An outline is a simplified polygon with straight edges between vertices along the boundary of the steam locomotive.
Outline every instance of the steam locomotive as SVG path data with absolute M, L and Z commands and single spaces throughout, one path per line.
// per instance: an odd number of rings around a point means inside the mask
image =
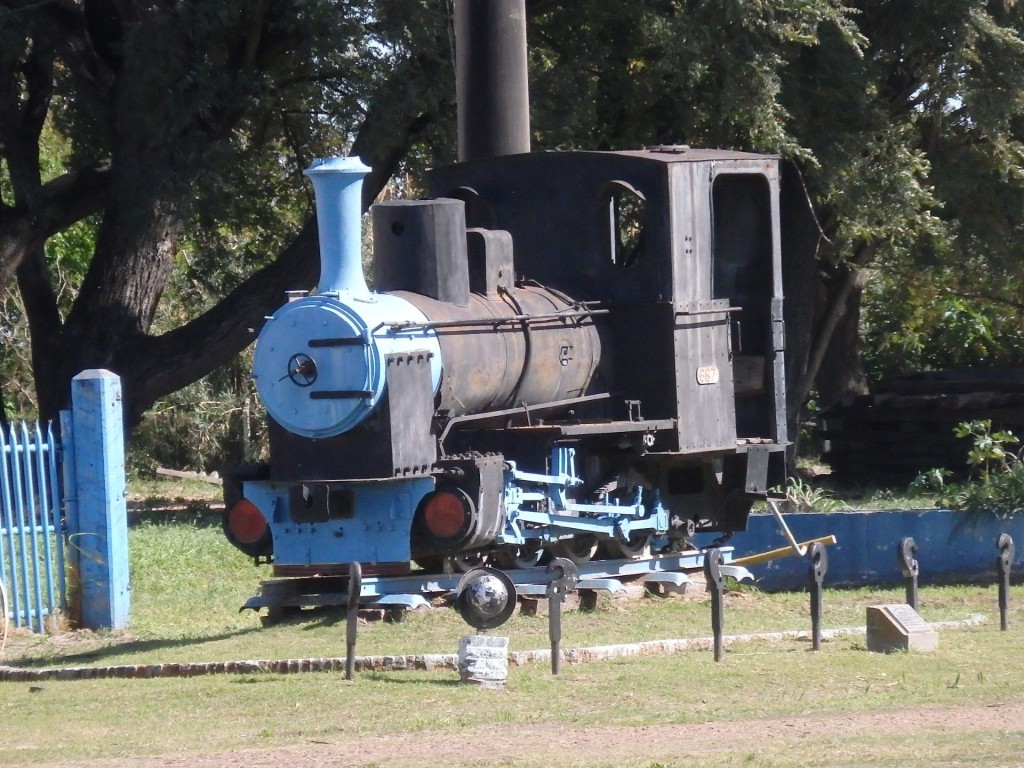
M 318 160 L 306 172 L 315 190 L 322 273 L 316 291 L 292 296 L 267 322 L 256 341 L 253 378 L 269 416 L 270 462 L 234 472 L 226 483 L 225 532 L 234 545 L 258 561 L 272 562 L 275 576 L 343 575 L 354 560 L 369 574 L 405 573 L 414 561 L 428 568 L 489 558 L 506 568 L 530 566 L 551 552 L 581 562 L 602 551 L 616 557 L 640 557 L 654 550 L 682 550 L 695 532 L 743 530 L 752 504 L 784 476 L 786 427 L 777 157 L 678 145 L 609 152 L 530 152 L 523 0 L 477 3 L 456 3 L 459 163 L 429 173 L 430 198 L 379 203 L 371 207 L 375 291 L 369 289 L 362 270 L 360 187 L 368 168 L 352 156 Z

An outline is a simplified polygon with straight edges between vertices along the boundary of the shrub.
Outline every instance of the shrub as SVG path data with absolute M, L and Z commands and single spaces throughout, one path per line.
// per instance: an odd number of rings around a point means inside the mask
M 991 420 L 976 420 L 959 424 L 954 430 L 957 437 L 972 439 L 973 443 L 968 455 L 968 462 L 972 469 L 972 476 L 967 482 L 957 486 L 941 486 L 946 489 L 940 498 L 940 505 L 953 509 L 972 512 L 989 511 L 1001 518 L 1008 518 L 1024 512 L 1024 464 L 1019 453 L 1010 448 L 1020 442 L 1009 430 L 992 431 Z M 933 481 L 942 470 L 930 470 Z

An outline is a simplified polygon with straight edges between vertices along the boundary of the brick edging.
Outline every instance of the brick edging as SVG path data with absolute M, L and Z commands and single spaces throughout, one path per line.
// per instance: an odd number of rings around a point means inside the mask
M 224 674 L 293 674 L 315 672 L 344 672 L 347 663 L 344 657 L 276 660 L 245 660 L 241 661 L 46 668 L 37 669 L 0 666 L 0 682 L 38 682 L 56 680 L 84 680 L 118 678 L 140 679 L 193 677 Z M 669 639 L 583 648 L 563 649 L 563 659 L 568 663 L 581 663 L 631 657 L 675 653 L 691 650 L 707 650 L 713 647 L 713 637 Z M 422 654 L 389 656 L 364 656 L 355 658 L 356 672 L 418 670 L 423 671 L 458 670 L 457 654 Z M 808 630 L 740 634 L 723 637 L 723 644 L 758 640 L 775 642 L 811 637 Z M 509 666 L 517 666 L 537 662 L 551 662 L 550 648 L 508 653 Z M 928 625 L 935 629 L 953 629 L 979 625 L 988 621 L 984 615 L 976 614 L 965 620 L 934 622 Z M 865 626 L 822 630 L 822 639 L 834 639 L 838 637 L 866 633 Z

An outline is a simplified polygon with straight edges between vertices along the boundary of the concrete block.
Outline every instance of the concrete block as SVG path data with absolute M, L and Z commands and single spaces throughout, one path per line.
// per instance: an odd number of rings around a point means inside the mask
M 486 687 L 497 688 L 503 687 L 507 676 L 508 637 L 481 635 L 475 635 L 462 638 L 459 645 L 458 658 L 458 665 L 461 681 Z
M 896 650 L 907 650 L 927 652 L 936 650 L 938 646 L 938 634 L 911 606 L 904 604 L 867 606 L 866 626 L 868 650 L 874 652 L 890 652 Z

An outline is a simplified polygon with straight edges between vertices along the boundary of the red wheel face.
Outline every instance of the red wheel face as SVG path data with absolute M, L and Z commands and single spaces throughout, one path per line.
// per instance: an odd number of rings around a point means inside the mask
M 266 534 L 268 527 L 267 521 L 263 514 L 253 503 L 246 499 L 242 499 L 232 507 L 228 514 L 228 530 L 241 544 L 254 544 L 260 541 Z
M 423 512 L 425 524 L 430 533 L 441 539 L 450 539 L 462 532 L 468 521 L 468 512 L 461 498 L 455 494 L 448 491 L 436 491 L 427 501 Z

